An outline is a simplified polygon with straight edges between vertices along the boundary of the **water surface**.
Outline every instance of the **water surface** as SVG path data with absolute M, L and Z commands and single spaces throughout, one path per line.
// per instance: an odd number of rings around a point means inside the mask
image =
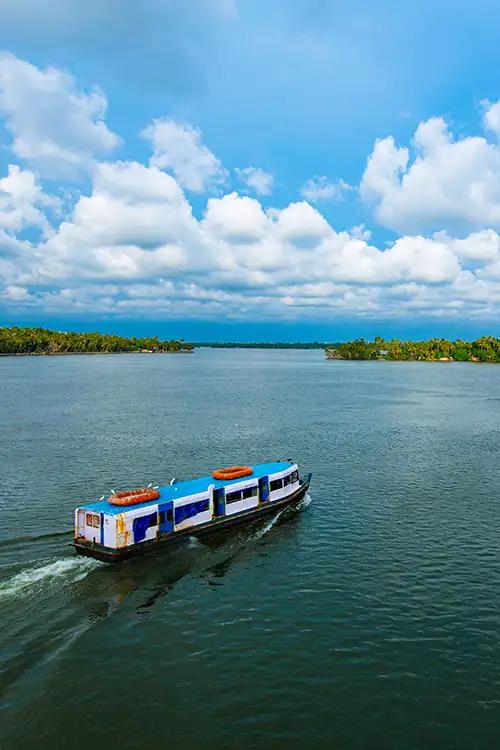
M 12 748 L 269 748 L 491 748 L 500 740 L 499 549 L 500 367 L 464 364 L 325 361 L 318 351 L 198 350 L 193 356 L 133 355 L 0 359 L 0 683 L 2 697 L 1 748 Z M 221 465 L 289 458 L 314 475 L 309 506 L 247 528 L 226 539 L 202 544 L 193 538 L 176 551 L 114 567 L 74 556 L 70 545 L 73 509 L 80 500 L 94 499 L 111 489 L 201 475 Z

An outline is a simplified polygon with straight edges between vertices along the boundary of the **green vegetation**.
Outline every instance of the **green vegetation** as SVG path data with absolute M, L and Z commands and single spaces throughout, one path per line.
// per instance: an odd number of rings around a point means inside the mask
M 251 349 L 255 348 L 264 349 L 324 349 L 328 346 L 324 343 L 316 342 L 307 342 L 303 343 L 297 342 L 293 343 L 285 342 L 253 342 L 249 343 L 227 342 L 198 342 L 193 345 L 197 348 L 201 347 L 218 348 L 247 348 Z M 333 346 L 337 345 L 329 345 Z
M 481 362 L 500 362 L 500 339 L 489 336 L 485 336 L 470 342 L 460 340 L 452 341 L 436 338 L 425 341 L 402 341 L 398 339 L 385 340 L 377 336 L 372 343 L 363 339 L 359 339 L 348 342 L 330 345 L 325 348 L 327 359 L 373 360 L 377 359 L 394 360 L 427 361 L 458 361 Z
M 192 344 L 174 340 L 160 341 L 157 337 L 129 338 L 113 335 L 94 333 L 60 332 L 37 328 L 0 327 L 0 354 L 61 354 L 70 353 L 74 354 L 93 353 L 139 352 L 143 351 L 152 352 L 190 352 L 193 348 Z

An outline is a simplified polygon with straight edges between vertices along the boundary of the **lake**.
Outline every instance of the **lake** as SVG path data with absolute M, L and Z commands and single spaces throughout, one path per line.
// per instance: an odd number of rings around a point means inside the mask
M 1 749 L 60 748 L 290 749 L 309 748 L 492 748 L 500 739 L 500 365 L 326 361 L 321 351 L 199 349 L 192 355 L 122 355 L 0 358 L 0 683 L 2 712 Z M 75 556 L 71 544 L 74 506 L 115 489 L 202 475 L 222 465 L 268 461 L 290 457 L 313 476 L 309 500 L 296 510 L 206 544 L 192 538 L 177 550 L 114 566 Z

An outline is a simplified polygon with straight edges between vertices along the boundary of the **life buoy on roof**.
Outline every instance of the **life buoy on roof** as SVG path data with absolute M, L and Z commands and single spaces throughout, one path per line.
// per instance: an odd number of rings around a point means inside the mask
M 253 469 L 248 466 L 232 466 L 226 468 L 218 469 L 212 473 L 213 478 L 223 480 L 230 480 L 247 476 L 251 475 L 253 473 Z
M 133 505 L 149 501 L 154 500 L 160 497 L 160 492 L 153 488 L 144 487 L 146 488 L 140 488 L 116 492 L 109 496 L 108 500 L 110 504 L 121 506 Z

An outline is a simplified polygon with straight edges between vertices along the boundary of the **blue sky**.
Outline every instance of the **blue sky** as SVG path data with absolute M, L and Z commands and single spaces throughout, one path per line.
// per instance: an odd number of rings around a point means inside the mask
M 492 1 L 419 3 L 303 0 L 184 0 L 109 1 L 15 0 L 0 7 L 0 322 L 179 336 L 196 339 L 333 340 L 359 335 L 500 335 L 500 89 L 497 72 L 500 55 L 500 6 Z

